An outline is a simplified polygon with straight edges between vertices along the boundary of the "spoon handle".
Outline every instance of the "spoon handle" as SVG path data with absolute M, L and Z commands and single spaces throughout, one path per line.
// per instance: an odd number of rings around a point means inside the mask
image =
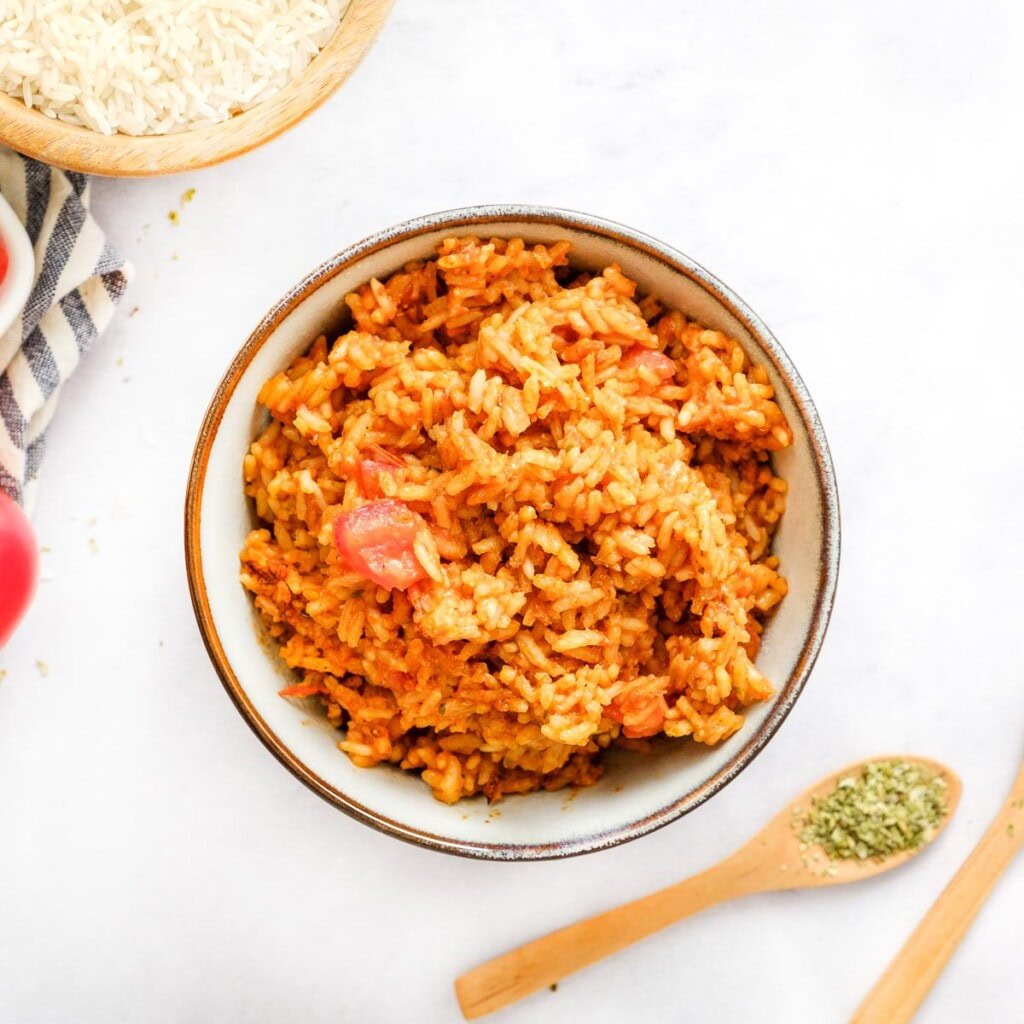
M 471 1020 L 492 1012 L 662 929 L 671 923 L 718 903 L 759 888 L 749 858 L 743 858 L 742 851 L 708 870 L 662 890 L 559 930 L 493 959 L 471 970 L 456 981 L 456 992 L 464 1017 Z
M 1023 765 L 1008 797 L 988 830 L 852 1017 L 849 1024 L 905 1024 L 910 1021 L 968 929 L 998 879 L 1024 842 L 1024 769 Z

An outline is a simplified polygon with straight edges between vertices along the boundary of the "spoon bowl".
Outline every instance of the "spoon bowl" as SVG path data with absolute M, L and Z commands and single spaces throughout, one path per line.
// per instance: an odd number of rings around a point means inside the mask
M 721 902 L 752 893 L 816 887 L 864 880 L 901 866 L 934 841 L 949 822 L 958 805 L 962 789 L 960 780 L 948 767 L 928 758 L 898 756 L 874 757 L 849 766 L 818 781 L 778 813 L 758 834 L 732 855 L 706 871 L 647 896 L 562 929 L 484 963 L 456 980 L 455 989 L 464 1017 L 472 1019 L 488 1014 L 658 931 L 676 921 Z M 830 860 L 821 845 L 801 843 L 793 821 L 816 798 L 830 794 L 842 778 L 859 773 L 867 764 L 896 759 L 921 767 L 946 783 L 946 814 L 928 839 L 919 847 L 875 860 Z
M 889 755 L 854 763 L 824 778 L 810 787 L 771 820 L 755 838 L 732 857 L 738 857 L 748 851 L 757 855 L 759 870 L 773 871 L 786 877 L 771 879 L 778 884 L 767 885 L 759 891 L 782 890 L 839 884 L 867 879 L 901 866 L 933 842 L 947 825 L 959 803 L 962 790 L 961 780 L 949 767 L 931 759 L 905 755 Z M 842 778 L 858 774 L 866 765 L 887 760 L 899 760 L 919 767 L 944 781 L 946 813 L 930 838 L 919 847 L 892 854 L 884 858 L 830 860 L 822 847 L 817 844 L 803 845 L 792 821 L 815 800 L 830 795 Z

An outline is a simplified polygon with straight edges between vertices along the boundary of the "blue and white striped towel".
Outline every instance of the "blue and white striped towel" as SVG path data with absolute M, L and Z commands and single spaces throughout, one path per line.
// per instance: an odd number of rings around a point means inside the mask
M 23 313 L 0 339 L 0 488 L 22 504 L 30 506 L 45 446 L 47 428 L 53 417 L 61 387 L 92 343 L 108 325 L 132 275 L 131 267 L 110 244 L 89 213 L 89 181 L 84 175 L 60 171 L 0 147 L 0 191 L 21 220 L 35 249 L 36 280 Z

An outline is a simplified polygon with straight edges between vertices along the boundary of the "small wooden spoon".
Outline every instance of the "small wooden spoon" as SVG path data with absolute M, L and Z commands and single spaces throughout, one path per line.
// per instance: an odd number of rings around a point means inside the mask
M 701 873 L 669 887 L 550 934 L 482 964 L 459 978 L 454 985 L 463 1015 L 470 1020 L 486 1015 L 656 932 L 678 920 L 726 900 L 752 893 L 833 885 L 867 879 L 905 863 L 918 851 L 905 851 L 881 860 L 858 861 L 846 860 L 829 861 L 821 847 L 811 846 L 804 850 L 793 826 L 793 816 L 808 807 L 814 798 L 830 794 L 841 777 L 859 773 L 865 764 L 890 759 L 881 757 L 849 766 L 815 784 L 775 817 L 758 835 L 727 859 Z M 961 793 L 961 780 L 947 767 L 925 758 L 899 757 L 945 778 L 948 813 L 931 839 L 939 834 L 955 812 Z

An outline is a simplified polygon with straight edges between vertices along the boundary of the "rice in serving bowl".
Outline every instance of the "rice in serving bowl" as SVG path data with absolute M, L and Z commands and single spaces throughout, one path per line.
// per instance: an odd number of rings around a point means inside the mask
M 106 134 L 148 135 L 175 132 L 219 123 L 270 98 L 306 67 L 337 29 L 350 0 L 80 0 L 9 0 L 0 24 L 0 89 L 49 117 Z
M 440 801 L 588 784 L 600 777 L 602 753 L 612 746 L 642 747 L 656 734 L 714 745 L 742 727 L 742 708 L 771 696 L 771 685 L 753 665 L 765 616 L 787 591 L 769 544 L 785 505 L 786 484 L 773 473 L 770 455 L 793 437 L 763 367 L 753 365 L 738 342 L 641 296 L 614 264 L 593 275 L 571 269 L 569 245 L 450 237 L 440 245 L 437 259 L 417 262 L 348 296 L 353 328 L 330 345 L 324 337 L 259 392 L 272 417 L 245 459 L 246 486 L 263 526 L 249 534 L 242 553 L 242 578 L 284 660 L 300 677 L 284 694 L 319 697 L 330 720 L 346 731 L 340 745 L 358 766 L 390 763 L 420 773 Z

